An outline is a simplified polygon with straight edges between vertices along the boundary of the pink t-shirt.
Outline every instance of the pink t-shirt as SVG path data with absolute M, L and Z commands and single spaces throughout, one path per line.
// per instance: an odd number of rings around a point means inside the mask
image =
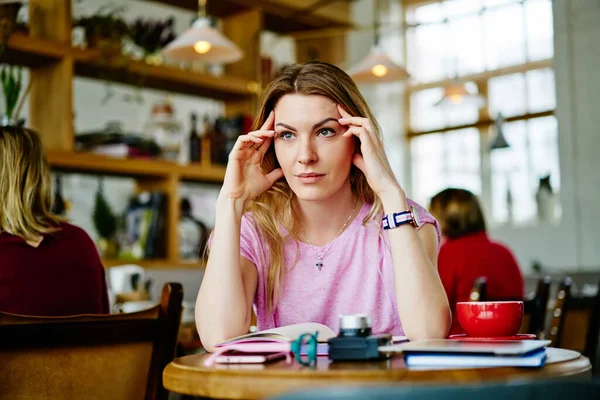
M 241 232 L 241 255 L 253 263 L 258 270 L 258 286 L 254 301 L 257 315 L 258 330 L 263 330 L 303 322 L 318 322 L 330 327 L 334 332 L 338 332 L 339 316 L 345 314 L 363 313 L 370 316 L 373 333 L 391 333 L 395 335 L 404 335 L 396 304 L 393 267 L 387 231 L 380 235 L 376 221 L 371 221 L 365 226 L 361 225 L 372 204 L 365 203 L 354 220 L 338 238 L 323 258 L 321 271 L 316 268 L 317 257 L 308 244 L 299 241 L 299 252 L 294 239 L 287 240 L 284 245 L 285 280 L 277 306 L 273 313 L 267 314 L 266 286 L 269 264 L 269 248 L 253 222 L 251 213 L 247 213 L 242 217 Z M 409 206 L 414 205 L 418 209 L 421 222 L 434 224 L 438 233 L 438 247 L 440 242 L 440 232 L 437 222 L 424 208 L 408 199 Z M 321 255 L 329 245 L 315 248 Z

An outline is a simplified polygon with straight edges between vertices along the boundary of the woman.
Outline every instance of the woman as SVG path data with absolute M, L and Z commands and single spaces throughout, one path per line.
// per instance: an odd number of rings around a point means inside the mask
M 406 334 L 410 340 L 446 337 L 450 324 L 450 313 L 447 299 L 436 269 L 439 238 L 436 222 L 425 210 L 408 199 L 393 174 L 386 157 L 378 126 L 369 108 L 352 79 L 339 68 L 322 61 L 287 67 L 266 89 L 253 132 L 239 137 L 230 155 L 224 181 L 216 205 L 216 219 L 207 266 L 197 298 L 196 322 L 203 345 L 211 351 L 217 343 L 248 332 L 254 302 L 256 307 L 259 330 L 303 322 L 320 322 L 337 331 L 339 314 L 364 313 L 370 315 L 373 333 Z M 403 213 L 396 216 L 398 228 L 391 217 L 386 221 L 394 229 L 382 229 L 384 215 Z M 413 205 L 415 216 L 408 212 Z
M 43 153 L 41 142 L 36 134 L 28 129 L 3 126 L 0 130 L 0 218 L 0 311 L 17 314 L 43 316 L 62 316 L 80 314 L 100 314 L 109 312 L 107 292 L 103 266 L 93 242 L 83 230 L 67 223 L 51 213 L 51 185 L 49 169 Z
M 468 301 L 474 281 L 481 276 L 487 278 L 486 295 L 488 299 L 522 299 L 524 295 L 524 284 L 522 274 L 515 258 L 510 250 L 505 246 L 492 240 L 487 236 L 485 222 L 482 210 L 477 197 L 469 191 L 462 189 L 450 188 L 440 192 L 432 198 L 430 205 L 430 211 L 440 223 L 443 239 L 438 259 L 438 271 L 454 313 L 457 302 Z M 463 332 L 455 317 L 452 325 L 451 334 L 459 334 Z

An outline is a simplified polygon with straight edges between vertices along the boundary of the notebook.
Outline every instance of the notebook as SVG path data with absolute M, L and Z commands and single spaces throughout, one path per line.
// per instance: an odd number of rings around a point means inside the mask
M 411 353 L 405 355 L 405 362 L 408 368 L 417 367 L 470 367 L 474 368 L 479 367 L 504 367 L 508 366 L 517 367 L 540 367 L 544 366 L 546 359 L 546 350 L 543 348 L 522 355 L 510 356 L 504 356 L 480 354 L 450 353 Z
M 544 348 L 552 342 L 545 340 L 521 340 L 515 341 L 511 340 L 505 341 L 473 342 L 444 339 L 433 339 L 427 340 L 388 345 L 378 347 L 379 351 L 386 353 L 401 353 L 405 354 L 416 353 L 451 354 L 463 354 L 499 356 L 515 356 L 527 354 Z

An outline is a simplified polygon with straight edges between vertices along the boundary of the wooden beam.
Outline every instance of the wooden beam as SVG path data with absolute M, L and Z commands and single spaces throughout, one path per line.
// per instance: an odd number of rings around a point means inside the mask
M 30 70 L 30 77 L 32 85 L 29 97 L 30 111 L 30 120 L 27 124 L 38 132 L 46 149 L 61 150 L 72 150 L 74 141 L 73 130 L 73 91 L 72 87 L 73 69 L 73 58 L 67 55 L 55 63 L 34 67 Z M 29 17 L 30 37 L 48 39 L 61 43 L 71 45 L 71 2 L 62 0 L 29 0 Z
M 313 12 L 307 13 L 302 12 L 313 4 L 315 0 L 208 0 L 207 5 L 207 13 L 213 17 L 224 18 L 253 9 L 260 9 L 264 14 L 263 29 L 279 33 L 285 33 L 331 27 L 350 26 L 352 25 L 347 13 L 343 12 L 349 5 L 344 1 L 326 6 Z M 148 0 L 195 11 L 197 10 L 197 0 Z
M 490 118 L 488 119 L 479 121 L 473 124 L 468 124 L 452 126 L 424 131 L 408 131 L 406 136 L 410 138 L 430 134 L 441 133 L 451 131 L 472 128 L 476 128 L 481 129 L 493 125 L 495 121 Z M 555 114 L 555 110 L 542 111 L 544 112 L 531 113 L 510 117 L 505 118 L 505 122 L 511 122 L 543 117 L 550 116 Z
M 263 13 L 258 9 L 251 9 L 223 19 L 223 33 L 231 40 L 241 48 L 244 53 L 244 58 L 236 63 L 226 65 L 225 69 L 227 74 L 245 79 L 257 86 L 260 79 L 260 33 L 262 29 L 263 21 Z M 256 106 L 256 95 L 255 97 L 246 99 L 233 99 L 225 102 L 225 111 L 227 115 L 243 114 L 250 115 L 254 115 Z
M 454 79 L 446 79 L 432 82 L 409 84 L 408 89 L 411 92 L 427 89 L 447 86 L 457 82 L 462 83 L 470 81 L 480 81 L 489 79 L 494 77 L 508 75 L 518 73 L 522 73 L 536 69 L 549 68 L 553 67 L 553 59 L 544 59 L 514 66 L 505 67 L 489 71 L 464 76 Z

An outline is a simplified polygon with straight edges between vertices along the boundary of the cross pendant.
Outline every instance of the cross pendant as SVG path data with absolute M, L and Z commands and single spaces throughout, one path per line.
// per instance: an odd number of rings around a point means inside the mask
M 322 262 L 320 261 L 322 260 L 318 260 L 318 263 L 317 261 L 316 266 L 318 268 L 319 272 L 323 266 Z

